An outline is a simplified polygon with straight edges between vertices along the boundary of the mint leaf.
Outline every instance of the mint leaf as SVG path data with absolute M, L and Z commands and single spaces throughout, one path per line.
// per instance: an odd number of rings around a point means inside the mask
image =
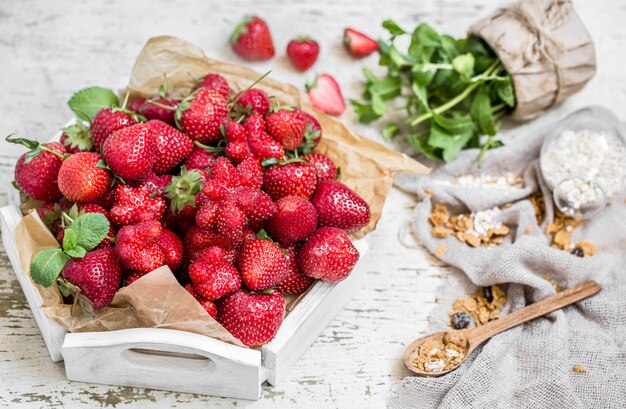
M 70 109 L 75 112 L 78 117 L 83 120 L 91 121 L 101 109 L 113 106 L 119 106 L 119 102 L 118 98 L 114 92 L 109 89 L 101 87 L 95 86 L 80 90 L 73 95 L 68 102 Z
M 110 224 L 106 217 L 99 213 L 87 213 L 79 216 L 66 231 L 67 235 L 69 230 L 74 230 L 76 235 L 76 241 L 75 246 L 80 247 L 87 251 L 90 251 L 98 245 L 102 240 L 106 238 L 110 228 Z
M 469 53 L 465 53 L 456 57 L 452 61 L 452 65 L 455 71 L 459 73 L 459 74 L 463 80 L 468 81 L 472 77 L 474 69 L 475 60 L 473 55 Z
M 66 264 L 70 259 L 69 255 L 64 254 L 60 248 L 50 248 L 39 251 L 33 258 L 30 265 L 30 274 L 34 281 L 44 287 L 50 287 L 55 280 L 56 280 Z
M 65 254 L 73 258 L 84 258 L 87 252 L 84 248 L 80 247 L 76 247 L 68 250 L 65 250 Z
M 496 92 L 499 98 L 510 107 L 515 107 L 515 100 L 514 89 L 512 85 L 511 78 L 507 76 L 505 81 L 498 82 L 495 87 Z
M 396 24 L 393 20 L 386 20 L 382 22 L 382 27 L 386 29 L 390 33 L 392 37 L 397 37 L 395 36 L 406 34 L 407 32 Z
M 477 124 L 479 129 L 483 134 L 490 135 L 495 135 L 497 131 L 492 111 L 491 102 L 489 96 L 484 92 L 480 92 L 475 95 L 470 108 L 471 116 Z
M 385 139 L 390 140 L 394 138 L 400 130 L 398 125 L 396 124 L 387 124 L 383 129 L 383 135 Z
M 75 230 L 71 228 L 69 228 L 64 231 L 63 243 L 63 248 L 67 254 L 68 251 L 76 248 L 77 240 L 77 234 Z

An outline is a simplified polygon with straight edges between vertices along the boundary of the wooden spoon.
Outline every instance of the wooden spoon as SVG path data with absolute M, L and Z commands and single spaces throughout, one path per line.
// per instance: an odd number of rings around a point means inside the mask
M 434 372 L 421 370 L 413 364 L 418 355 L 420 345 L 428 340 L 434 340 L 441 341 L 448 331 L 438 332 L 415 339 L 406 349 L 403 356 L 403 361 L 409 370 L 420 376 L 437 377 L 444 375 L 452 371 L 462 364 L 466 357 L 470 355 L 478 346 L 494 335 L 526 322 L 542 316 L 593 295 L 601 290 L 601 286 L 594 281 L 588 281 L 568 289 L 511 313 L 499 319 L 491 321 L 484 325 L 470 329 L 456 331 L 466 337 L 468 341 L 468 345 L 462 361 L 451 369 Z

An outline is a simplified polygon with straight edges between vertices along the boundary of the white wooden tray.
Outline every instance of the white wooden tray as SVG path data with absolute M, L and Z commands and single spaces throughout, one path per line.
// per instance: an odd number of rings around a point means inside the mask
M 106 332 L 70 333 L 45 316 L 40 309 L 42 300 L 32 281 L 22 267 L 18 256 L 14 230 L 22 216 L 16 205 L 0 208 L 3 244 L 53 361 L 65 360 L 66 377 L 71 380 L 115 385 L 130 386 L 257 400 L 260 396 L 262 383 L 266 380 L 273 385 L 277 384 L 321 332 L 350 299 L 361 283 L 368 246 L 364 239 L 353 242 L 362 255 L 351 275 L 340 283 L 332 284 L 318 281 L 284 320 L 274 340 L 258 350 L 238 347 L 201 335 L 175 330 L 142 328 Z

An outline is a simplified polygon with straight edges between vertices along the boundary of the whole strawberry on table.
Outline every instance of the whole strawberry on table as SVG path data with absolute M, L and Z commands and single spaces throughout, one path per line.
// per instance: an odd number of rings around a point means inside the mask
M 186 98 L 178 99 L 164 86 L 153 98 L 120 101 L 112 91 L 96 86 L 79 91 L 67 103 L 77 115 L 76 124 L 65 128 L 59 142 L 41 143 L 11 136 L 8 141 L 25 145 L 29 150 L 16 163 L 14 184 L 27 197 L 43 202 L 36 212 L 60 243 L 60 248 L 43 249 L 34 256 L 30 268 L 32 278 L 45 288 L 56 282 L 68 302 L 80 303 L 85 311 L 107 307 L 120 287 L 130 285 L 164 264 L 171 269 L 179 281 L 207 312 L 247 346 L 259 346 L 273 339 L 285 315 L 285 294 L 302 294 L 318 279 L 336 283 L 349 275 L 360 257 L 348 235 L 370 223 L 369 205 L 350 188 L 338 181 L 338 168 L 330 157 L 314 151 L 324 134 L 316 117 L 295 107 L 281 105 L 260 88 L 251 87 L 235 94 L 224 77 L 216 73 L 209 73 Z

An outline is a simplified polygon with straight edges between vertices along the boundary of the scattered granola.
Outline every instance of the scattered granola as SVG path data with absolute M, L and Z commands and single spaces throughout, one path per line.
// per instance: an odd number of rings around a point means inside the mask
M 555 283 L 552 277 L 546 275 L 545 277 L 544 275 L 544 279 L 550 283 L 551 283 L 556 292 L 560 292 L 562 289 L 562 288 L 559 284 Z
M 499 285 L 493 285 L 488 287 L 484 287 L 478 290 L 471 298 L 460 299 L 455 300 L 452 310 L 449 314 L 450 318 L 448 325 L 456 329 L 461 329 L 469 327 L 472 323 L 476 326 L 481 326 L 492 320 L 498 319 L 500 315 L 500 311 L 507 299 L 506 294 Z M 470 321 L 466 315 L 472 316 Z
M 572 371 L 576 373 L 586 373 L 587 371 L 588 370 L 584 367 L 580 365 L 575 365 L 572 367 Z
M 541 192 L 537 192 L 529 197 L 529 199 L 535 210 L 535 215 L 538 223 L 540 226 L 545 218 L 545 201 Z
M 446 252 L 447 250 L 447 246 L 443 244 L 437 247 L 434 254 L 435 254 L 435 256 L 439 258 L 443 256 Z
M 418 353 L 412 363 L 418 369 L 429 372 L 439 372 L 453 369 L 462 362 L 469 345 L 466 337 L 459 331 L 450 331 L 445 333 L 442 340 L 427 340 L 419 346 Z
M 472 213 L 467 213 L 450 216 L 446 207 L 442 203 L 438 203 L 433 206 L 429 219 L 433 227 L 431 231 L 432 236 L 436 238 L 445 238 L 454 234 L 458 240 L 473 247 L 498 245 L 502 243 L 504 238 L 511 230 L 501 222 L 495 220 L 502 210 L 497 207 Z
M 567 251 L 579 257 L 586 257 L 595 255 L 596 251 L 596 245 L 589 241 L 583 241 L 576 243 L 572 243 L 572 235 L 574 230 L 582 224 L 581 220 L 572 218 L 565 215 L 559 211 L 555 209 L 555 219 L 546 228 L 546 233 L 551 234 L 552 236 L 552 247 Z

